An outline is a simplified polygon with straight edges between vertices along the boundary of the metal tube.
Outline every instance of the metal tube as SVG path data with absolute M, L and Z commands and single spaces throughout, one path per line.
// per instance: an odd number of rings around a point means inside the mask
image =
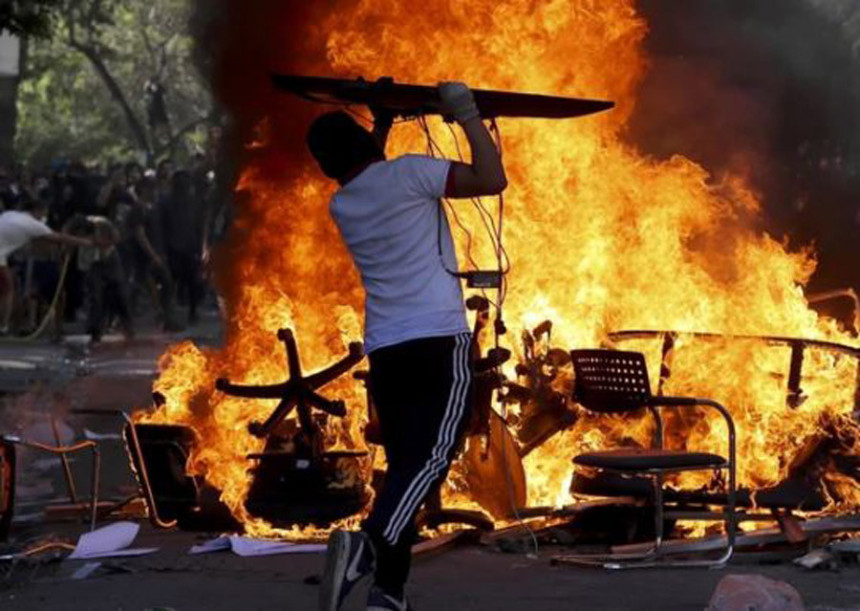
M 667 332 L 663 337 L 661 353 L 661 362 L 657 392 L 658 397 L 663 394 L 664 386 L 671 376 L 671 353 L 674 347 L 676 339 L 675 333 L 671 332 Z
M 7 436 L 3 438 L 10 442 L 27 447 L 44 451 L 54 454 L 72 453 L 98 445 L 92 441 L 85 441 L 69 446 L 60 446 L 56 447 L 12 436 Z
M 793 342 L 801 342 L 808 347 L 819 348 L 852 356 L 860 359 L 860 348 L 828 341 L 780 336 L 760 336 L 756 335 L 707 333 L 703 332 L 686 332 L 666 330 L 626 330 L 608 333 L 608 337 L 615 342 L 620 342 L 632 339 L 658 339 L 669 333 L 679 336 L 706 339 L 725 340 L 729 339 L 758 341 L 766 344 L 791 346 Z
M 787 390 L 786 403 L 789 408 L 795 409 L 801 405 L 804 400 L 803 391 L 801 386 L 804 358 L 805 344 L 800 341 L 791 342 L 791 357 Z
M 124 420 L 129 431 L 129 438 L 133 453 L 138 457 L 140 466 L 138 480 L 147 508 L 151 523 L 158 528 L 168 529 L 176 526 L 177 520 L 165 521 L 160 518 L 157 509 L 142 451 L 134 422 L 130 416 L 123 410 L 112 410 L 108 411 L 84 409 L 73 409 L 72 413 L 84 415 L 117 416 Z
M 59 445 L 55 447 L 44 444 L 15 437 L 3 437 L 6 441 L 27 447 L 59 455 L 63 458 L 67 454 L 83 450 L 88 448 L 91 450 L 93 457 L 91 480 L 91 501 L 90 499 L 91 512 L 90 523 L 91 531 L 95 529 L 98 503 L 98 494 L 100 474 L 100 454 L 97 442 L 88 440 L 69 446 L 63 446 Z
M 673 407 L 691 407 L 702 406 L 711 407 L 717 410 L 726 422 L 728 433 L 728 466 L 729 478 L 727 494 L 728 500 L 725 516 L 728 544 L 725 553 L 719 559 L 705 562 L 704 566 L 722 566 L 726 564 L 733 554 L 736 534 L 736 522 L 735 513 L 737 500 L 736 489 L 736 428 L 732 417 L 728 409 L 720 403 L 709 399 L 699 398 L 691 398 L 684 403 L 678 404 L 671 404 L 671 396 L 664 399 Z M 658 397 L 652 405 L 660 406 Z M 699 563 L 692 563 L 688 566 L 695 566 Z
M 177 520 L 165 521 L 159 517 L 155 500 L 151 487 L 148 474 L 143 455 L 133 420 L 124 412 L 120 412 L 122 417 L 126 422 L 128 426 L 129 434 L 135 453 L 138 457 L 140 477 L 139 479 L 149 513 L 151 522 L 155 527 L 167 529 L 172 528 L 177 524 Z
M 76 504 L 78 500 L 77 498 L 76 487 L 66 453 L 61 453 L 60 457 L 62 464 L 66 483 L 71 503 Z M 56 418 L 52 416 L 50 420 L 53 434 L 56 446 L 61 446 L 61 442 L 58 429 L 57 427 Z
M 96 444 L 92 448 L 92 468 L 91 507 L 90 530 L 91 532 L 95 530 L 96 523 L 100 483 L 100 452 Z
M 655 555 L 659 555 L 664 535 L 663 494 L 662 484 L 663 486 L 663 478 L 662 473 L 658 473 L 653 480 L 654 486 L 655 526 Z
M 725 553 L 717 562 L 717 566 L 726 564 L 733 554 L 736 535 L 736 521 L 735 517 L 736 501 L 736 429 L 730 413 L 727 408 L 715 401 L 707 399 L 698 399 L 701 405 L 709 406 L 719 411 L 725 420 L 728 428 L 729 446 L 729 464 L 728 501 L 725 520 L 728 544 Z
M 656 422 L 656 449 L 663 449 L 664 445 L 664 428 L 661 415 L 658 409 L 652 405 L 647 405 L 648 409 L 654 417 Z

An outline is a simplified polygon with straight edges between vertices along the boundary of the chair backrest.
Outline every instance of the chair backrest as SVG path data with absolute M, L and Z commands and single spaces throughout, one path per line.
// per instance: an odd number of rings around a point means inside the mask
M 588 409 L 596 412 L 611 413 L 619 413 L 635 410 L 645 406 L 652 397 L 645 358 L 641 353 L 606 350 L 572 350 L 571 355 L 575 372 L 575 381 L 573 399 Z

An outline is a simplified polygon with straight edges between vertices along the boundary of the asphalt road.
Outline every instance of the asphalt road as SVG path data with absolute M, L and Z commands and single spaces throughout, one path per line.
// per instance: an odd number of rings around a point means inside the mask
M 729 573 L 758 573 L 790 583 L 800 591 L 809 607 L 832 609 L 860 609 L 860 567 L 848 568 L 838 572 L 807 572 L 792 565 L 760 566 L 740 563 L 723 570 L 674 569 L 618 572 L 550 566 L 547 558 L 556 550 L 545 548 L 537 559 L 470 546 L 417 562 L 409 592 L 416 610 L 452 609 L 462 611 L 517 610 L 546 611 L 588 609 L 612 610 L 619 609 L 704 609 L 718 581 Z M 31 610 L 57 609 L 104 610 L 135 610 L 171 608 L 178 610 L 314 610 L 318 587 L 306 583 L 322 569 L 322 555 L 242 558 L 226 552 L 190 557 L 186 552 L 198 539 L 186 532 L 148 532 L 141 535 L 134 545 L 161 547 L 155 555 L 134 559 L 105 561 L 101 569 L 84 581 L 70 579 L 82 561 L 65 561 L 49 566 L 20 567 L 0 587 L 0 609 Z M 346 611 L 361 610 L 363 592 L 355 592 Z
M 416 610 L 488 610 L 655 609 L 704 609 L 718 581 L 729 573 L 757 573 L 793 584 L 811 609 L 860 609 L 860 565 L 846 566 L 839 572 L 807 572 L 789 563 L 761 566 L 742 556 L 727 569 L 716 571 L 683 569 L 612 572 L 595 569 L 550 566 L 549 559 L 558 549 L 542 549 L 537 558 L 502 553 L 489 547 L 474 546 L 455 549 L 417 561 L 409 591 Z M 23 562 L 13 565 L 0 563 L 0 610 L 213 610 L 314 610 L 317 592 L 314 580 L 322 568 L 322 555 L 242 558 L 227 552 L 192 557 L 186 552 L 207 536 L 177 531 L 154 531 L 145 523 L 135 545 L 159 547 L 159 552 L 142 558 L 105 560 L 87 579 L 72 578 L 83 562 L 66 560 Z M 131 344 L 109 342 L 93 351 L 73 345 L 0 345 L 0 391 L 15 393 L 30 389 L 30 394 L 7 394 L 0 405 L 0 432 L 19 432 L 38 437 L 50 434 L 44 420 L 60 400 L 105 410 L 146 404 L 157 357 L 168 343 L 177 339 L 154 334 Z M 64 486 L 58 463 L 25 454 L 20 475 L 21 492 L 11 539 L 14 546 L 52 536 L 74 539 L 85 529 L 81 523 L 44 522 L 44 502 L 63 496 Z M 103 494 L 119 498 L 134 488 L 127 462 L 118 438 L 103 440 Z M 79 439 L 85 430 L 116 437 L 121 423 L 99 418 L 64 422 L 63 434 Z M 217 324 L 197 330 L 202 341 L 217 341 Z M 82 458 L 71 465 L 80 478 L 86 478 L 87 464 Z M 361 591 L 347 606 L 347 611 L 363 609 Z

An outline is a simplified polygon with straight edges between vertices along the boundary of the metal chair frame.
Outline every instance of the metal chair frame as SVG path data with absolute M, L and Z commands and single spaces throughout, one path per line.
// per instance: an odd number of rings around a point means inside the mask
M 727 564 L 734 552 L 737 520 L 736 511 L 736 431 L 730 412 L 721 404 L 710 399 L 689 397 L 651 396 L 645 359 L 641 353 L 600 350 L 580 350 L 571 352 L 577 376 L 574 399 L 590 411 L 601 413 L 630 413 L 645 408 L 652 414 L 656 423 L 656 446 L 651 449 L 664 449 L 664 426 L 660 408 L 687 408 L 708 407 L 718 411 L 727 424 L 729 458 L 719 465 L 666 468 L 620 469 L 600 467 L 600 469 L 625 475 L 642 474 L 651 478 L 653 484 L 655 512 L 655 540 L 650 550 L 640 554 L 626 554 L 567 556 L 557 558 L 556 562 L 600 566 L 609 569 L 619 569 L 661 567 L 700 567 L 721 568 Z M 727 545 L 722 555 L 715 559 L 685 560 L 660 560 L 667 555 L 661 550 L 663 544 L 665 511 L 663 499 L 663 479 L 665 474 L 687 471 L 705 471 L 725 469 L 728 473 L 726 509 L 721 513 L 726 527 Z M 597 389 L 582 389 L 583 378 L 580 359 L 608 356 L 633 364 L 637 375 L 613 380 L 606 383 L 598 382 Z M 615 403 L 608 408 L 601 403 L 614 399 Z
M 115 509 L 128 504 L 138 498 L 143 498 L 147 511 L 150 523 L 157 529 L 171 529 L 177 525 L 177 520 L 165 520 L 159 515 L 154 493 L 151 486 L 149 474 L 143 458 L 142 448 L 135 427 L 135 422 L 130 415 L 121 409 L 111 410 L 74 409 L 70 412 L 77 415 L 85 415 L 107 417 L 117 417 L 125 423 L 124 432 L 128 430 L 128 435 L 123 435 L 123 441 L 129 456 L 130 468 L 138 484 L 139 493 L 117 502 L 107 513 Z M 132 454 L 139 457 L 140 471 L 136 469 L 133 461 Z
M 60 445 L 58 441 L 57 446 L 52 446 L 10 435 L 0 435 L 0 439 L 8 443 L 48 453 L 60 457 L 64 468 L 64 473 L 70 497 L 73 503 L 77 503 L 76 487 L 68 463 L 68 455 L 74 453 L 86 450 L 90 450 L 92 457 L 91 480 L 90 501 L 89 499 L 90 512 L 89 523 L 91 531 L 95 530 L 97 516 L 100 474 L 100 452 L 97 443 L 89 440 L 80 442 L 69 446 Z

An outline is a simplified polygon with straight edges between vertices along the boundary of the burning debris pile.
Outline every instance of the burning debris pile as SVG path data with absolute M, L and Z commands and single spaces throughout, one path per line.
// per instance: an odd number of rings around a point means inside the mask
M 221 350 L 202 350 L 189 343 L 174 346 L 163 358 L 155 390 L 166 399 L 159 408 L 138 414 L 139 422 L 191 426 L 197 439 L 188 456 L 188 473 L 205 478 L 249 534 L 307 536 L 321 533 L 310 525 L 279 531 L 247 503 L 254 479 L 251 457 L 273 448 L 247 428 L 269 418 L 279 399 L 256 400 L 215 382 L 225 376 L 244 385 L 269 385 L 281 379 L 287 363 L 276 333 L 293 328 L 303 351 L 305 369 L 313 371 L 339 358 L 361 334 L 359 282 L 327 213 L 328 190 L 300 148 L 312 108 L 269 92 L 269 71 L 375 76 L 393 74 L 403 81 L 426 83 L 455 78 L 471 85 L 616 100 L 615 112 L 567 122 L 501 121 L 510 186 L 507 196 L 506 246 L 512 262 L 507 317 L 511 332 L 503 339 L 512 356 L 503 367 L 505 379 L 488 380 L 492 407 L 474 433 L 439 502 L 446 507 L 480 510 L 503 522 L 509 491 L 477 491 L 481 457 L 496 451 L 524 469 L 515 500 L 523 505 L 556 507 L 571 503 L 572 457 L 584 451 L 634 444 L 646 446 L 653 431 L 647 420 L 583 415 L 569 397 L 573 378 L 567 351 L 577 347 L 618 346 L 646 354 L 656 387 L 668 394 L 706 396 L 729 406 L 738 428 L 739 485 L 752 491 L 772 488 L 795 477 L 801 465 L 814 465 L 824 508 L 854 508 L 860 499 L 853 456 L 857 451 L 856 403 L 858 338 L 809 308 L 803 288 L 816 267 L 812 252 L 790 252 L 779 240 L 754 230 L 761 202 L 737 176 L 716 176 L 682 156 L 659 160 L 645 156 L 623 138 L 648 61 L 641 47 L 648 30 L 631 0 L 599 3 L 582 0 L 540 3 L 501 0 L 472 3 L 468 12 L 436 0 L 416 2 L 358 0 L 332 3 L 275 2 L 228 8 L 230 28 L 212 33 L 224 43 L 216 55 L 216 84 L 234 117 L 242 164 L 237 185 L 238 215 L 230 241 L 221 251 L 219 286 L 229 305 L 227 342 Z M 365 441 L 366 393 L 359 379 L 342 375 L 321 390 L 346 404 L 345 415 L 312 420 L 326 442 L 320 452 L 374 453 Z M 720 453 L 725 434 L 721 420 L 702 411 L 669 418 L 667 435 L 673 446 Z M 408 121 L 394 127 L 391 155 L 424 149 L 421 130 Z M 709 490 L 710 474 L 685 474 L 676 484 L 688 490 Z M 456 157 L 456 136 L 430 121 L 442 149 Z M 478 261 L 493 259 L 489 246 L 476 239 L 470 255 Z M 473 210 L 461 210 L 462 225 L 479 228 L 481 220 Z M 798 358 L 793 339 L 770 341 L 759 337 L 808 339 Z M 307 425 L 293 413 L 281 425 Z M 461 260 L 466 258 L 467 238 L 460 234 Z M 626 335 L 628 329 L 668 330 Z

